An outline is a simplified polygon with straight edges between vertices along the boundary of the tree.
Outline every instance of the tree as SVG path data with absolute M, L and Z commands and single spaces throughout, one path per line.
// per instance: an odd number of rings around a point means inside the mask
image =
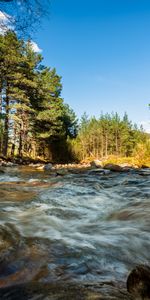
M 64 133 L 65 138 L 69 137 L 71 138 L 75 138 L 77 136 L 78 130 L 78 120 L 75 113 L 72 108 L 70 108 L 68 104 L 64 104 L 63 111 L 62 119 L 63 123 L 63 127 Z
M 43 17 L 48 15 L 49 10 L 50 6 L 50 0 L 0 0 L 0 15 L 1 13 L 0 22 L 0 27 L 3 31 L 4 30 L 9 26 L 22 35 L 28 35 L 32 33 L 37 27 Z
M 107 114 L 102 113 L 99 119 L 93 118 L 87 119 L 86 115 L 82 119 L 78 135 L 76 139 L 73 144 L 73 149 L 77 156 L 84 160 L 88 158 L 101 158 L 106 157 L 110 155 L 125 156 L 131 156 L 134 152 L 136 145 L 141 141 L 145 142 L 145 135 L 143 131 L 136 126 L 133 125 L 131 121 L 129 121 L 126 112 L 122 119 L 120 117 L 117 113 Z
M 9 137 L 10 115 L 12 107 L 10 106 L 14 103 L 14 99 L 23 96 L 21 92 L 22 91 L 17 90 L 17 88 L 14 83 L 18 74 L 20 66 L 21 61 L 21 57 L 22 41 L 19 41 L 16 36 L 15 33 L 8 31 L 6 35 L 4 36 L 0 35 L 0 51 L 1 57 L 0 62 L 0 66 L 1 88 L 1 95 L 2 99 L 1 108 L 5 116 L 4 123 L 4 128 L 3 149 L 3 153 L 5 157 L 7 154 Z
M 26 43 L 22 40 L 18 39 L 15 33 L 9 30 L 5 35 L 0 35 L 0 51 L 1 55 L 0 64 L 0 74 L 1 82 L 0 86 L 1 90 L 1 115 L 4 114 L 4 119 L 2 123 L 4 129 L 3 138 L 3 155 L 5 156 L 10 155 L 10 147 L 12 157 L 17 150 L 19 156 L 22 156 L 29 152 L 33 152 L 33 143 L 36 147 L 36 151 L 38 154 L 38 149 L 44 149 L 43 154 L 52 141 L 58 139 L 64 135 L 66 139 L 69 132 L 73 134 L 73 126 L 74 122 L 73 117 L 73 112 L 63 102 L 63 100 L 60 95 L 62 90 L 61 77 L 57 75 L 56 70 L 41 65 L 42 56 L 41 55 L 34 53 L 30 43 Z

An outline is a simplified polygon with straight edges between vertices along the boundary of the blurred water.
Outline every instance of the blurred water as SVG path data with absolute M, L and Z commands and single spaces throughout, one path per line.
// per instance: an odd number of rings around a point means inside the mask
M 150 169 L 125 173 L 114 172 L 107 174 L 86 172 L 55 177 L 48 173 L 40 172 L 26 167 L 22 168 L 8 169 L 6 173 L 0 175 L 0 251 L 1 255 L 0 264 L 0 299 L 16 299 L 16 285 L 20 287 L 22 294 L 19 299 L 102 299 L 129 299 L 125 292 L 125 284 L 128 273 L 134 266 L 140 263 L 150 263 L 150 237 L 149 233 L 150 223 Z

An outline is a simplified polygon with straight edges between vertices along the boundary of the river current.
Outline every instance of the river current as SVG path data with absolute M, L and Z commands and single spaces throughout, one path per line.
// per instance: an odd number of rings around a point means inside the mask
M 132 170 L 128 172 L 106 172 L 85 170 L 81 172 L 70 172 L 64 176 L 56 176 L 48 172 L 38 171 L 30 167 L 15 167 L 11 168 L 5 168 L 4 173 L 0 173 L 0 299 L 5 300 L 56 300 L 61 299 L 76 300 L 115 299 L 130 299 L 130 295 L 126 291 L 126 280 L 129 273 L 137 264 L 149 264 L 150 260 L 150 169 Z

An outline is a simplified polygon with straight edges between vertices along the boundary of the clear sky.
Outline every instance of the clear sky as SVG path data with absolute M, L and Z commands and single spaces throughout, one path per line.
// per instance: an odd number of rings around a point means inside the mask
M 150 111 L 147 104 L 150 103 L 150 0 L 63 0 L 51 0 L 51 6 L 49 19 L 43 21 L 42 27 L 38 32 L 35 39 L 42 51 L 45 64 L 56 68 L 58 74 L 62 76 L 63 87 L 63 91 L 62 95 L 64 99 L 75 111 L 79 117 L 85 110 L 88 115 L 99 115 L 101 111 L 106 112 L 116 111 L 121 115 L 126 111 L 133 122 L 144 123 L 147 129 L 150 118 Z

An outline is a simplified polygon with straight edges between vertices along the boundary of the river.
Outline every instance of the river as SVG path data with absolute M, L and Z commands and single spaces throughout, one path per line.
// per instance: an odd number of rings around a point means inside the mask
M 61 299 L 76 300 L 115 299 L 131 299 L 126 290 L 126 280 L 129 273 L 137 264 L 149 264 L 150 256 L 150 169 L 134 170 L 127 172 L 112 172 L 104 174 L 98 171 L 71 172 L 63 176 L 55 176 L 48 172 L 38 171 L 30 167 L 5 168 L 4 173 L 0 173 L 0 295 L 0 299 L 5 300 L 56 300 Z

